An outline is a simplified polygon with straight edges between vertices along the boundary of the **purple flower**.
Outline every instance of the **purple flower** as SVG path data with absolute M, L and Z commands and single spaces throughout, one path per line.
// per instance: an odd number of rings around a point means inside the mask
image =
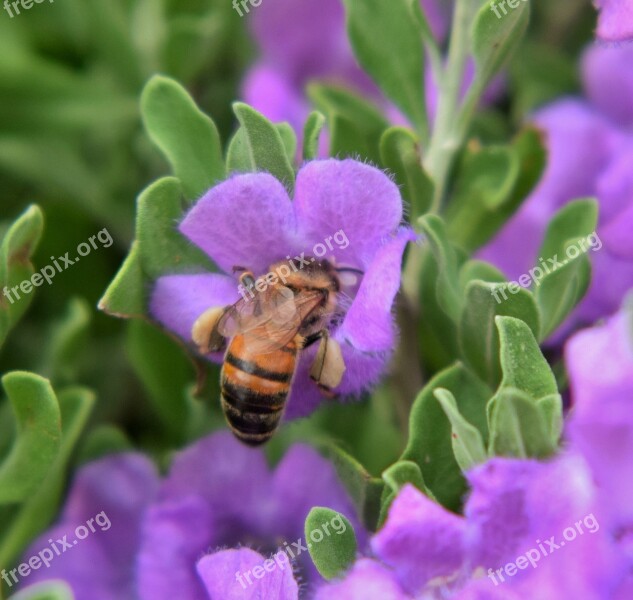
M 633 38 L 633 5 L 630 0 L 593 0 L 599 12 L 597 35 L 600 40 L 608 42 L 615 42 L 627 40 Z
M 405 486 L 391 505 L 386 523 L 370 542 L 374 557 L 357 562 L 342 580 L 322 587 L 315 600 L 346 600 L 365 587 L 371 599 L 373 590 L 387 590 L 384 597 L 397 600 L 414 598 L 472 600 L 557 600 L 561 598 L 581 598 L 585 600 L 625 600 L 633 591 L 633 467 L 633 322 L 630 310 L 615 316 L 604 325 L 578 333 L 566 345 L 566 361 L 570 377 L 574 407 L 568 427 L 566 450 L 548 462 L 495 458 L 467 473 L 471 490 L 462 517 L 445 510 L 411 486 Z
M 305 519 L 313 505 L 326 506 L 346 515 L 353 525 L 362 545 L 365 535 L 331 465 L 310 448 L 298 445 L 291 448 L 273 472 L 268 468 L 262 451 L 245 447 L 226 433 L 219 433 L 199 441 L 176 456 L 167 477 L 161 481 L 148 460 L 137 454 L 111 456 L 82 467 L 72 487 L 59 523 L 39 537 L 25 554 L 25 560 L 50 546 L 49 539 L 66 537 L 71 549 L 50 561 L 50 567 L 31 572 L 28 584 L 54 578 L 66 580 L 72 588 L 77 600 L 201 600 L 260 599 L 298 600 L 299 581 L 306 590 L 321 580 L 306 552 L 298 551 L 293 543 L 302 539 Z M 72 546 L 75 529 L 102 511 L 107 516 L 111 527 L 99 529 Z M 252 570 L 264 564 L 274 552 L 277 559 L 272 569 L 269 562 L 263 577 L 255 577 Z
M 633 319 L 629 310 L 620 312 L 601 326 L 585 330 L 572 337 L 565 349 L 566 362 L 569 373 L 574 404 L 569 427 L 569 437 L 588 462 L 596 480 L 602 505 L 608 507 L 611 529 L 633 533 L 633 451 Z
M 243 99 L 273 121 L 288 121 L 297 131 L 301 131 L 310 108 L 304 92 L 306 85 L 313 80 L 319 80 L 354 88 L 358 92 L 379 101 L 399 123 L 404 123 L 404 118 L 382 99 L 379 91 L 369 78 L 358 66 L 346 36 L 343 3 L 339 0 L 276 0 L 262 5 L 253 11 L 250 22 L 254 36 L 260 48 L 261 58 L 248 73 L 243 84 Z M 448 5 L 438 0 L 421 0 L 421 4 L 435 35 L 441 40 L 446 34 L 448 25 Z M 430 84 L 433 90 L 426 95 L 432 109 L 435 103 L 435 87 L 427 76 L 427 88 Z
M 633 243 L 629 232 L 633 226 L 633 173 L 630 168 L 633 152 L 633 48 L 608 48 L 593 46 L 585 53 L 583 73 L 589 100 L 572 98 L 562 99 L 536 113 L 533 122 L 545 132 L 549 156 L 548 168 L 537 188 L 493 241 L 479 253 L 479 257 L 498 265 L 509 278 L 516 280 L 538 262 L 538 249 L 549 221 L 557 210 L 573 199 L 596 196 L 600 206 L 599 224 L 593 246 L 588 253 L 593 266 L 592 282 L 587 295 L 562 330 L 592 323 L 599 318 L 617 311 L 625 294 L 633 285 Z M 551 257 L 541 257 L 546 261 Z
M 403 252 L 408 241 L 415 239 L 412 230 L 399 228 L 403 214 L 402 201 L 397 186 L 380 170 L 353 160 L 325 160 L 308 163 L 298 172 L 293 203 L 280 182 L 266 173 L 237 175 L 209 190 L 189 212 L 180 226 L 180 231 L 209 255 L 226 274 L 173 275 L 161 277 L 156 283 L 150 302 L 150 313 L 162 324 L 185 340 L 190 340 L 193 322 L 209 307 L 231 305 L 240 299 L 237 280 L 228 274 L 237 265 L 249 268 L 257 276 L 268 273 L 270 265 L 287 257 L 323 256 L 341 266 L 358 269 L 364 273 L 357 291 L 352 287 L 342 290 L 353 298 L 339 327 L 332 334 L 340 344 L 347 369 L 336 392 L 342 396 L 358 394 L 378 381 L 395 344 L 395 330 L 391 310 L 393 301 L 400 284 L 400 269 Z M 314 359 L 317 343 L 301 353 L 288 404 L 286 416 L 292 418 L 304 416 L 313 411 L 323 399 L 321 393 L 309 376 L 309 368 Z M 222 357 L 217 354 L 209 357 L 220 362 Z

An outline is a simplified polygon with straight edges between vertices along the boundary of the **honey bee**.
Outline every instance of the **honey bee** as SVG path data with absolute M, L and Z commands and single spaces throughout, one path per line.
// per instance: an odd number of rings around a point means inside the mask
M 233 305 L 210 308 L 197 319 L 192 328 L 192 339 L 202 354 L 219 351 L 227 346 L 221 373 L 221 404 L 228 424 L 237 438 L 249 445 L 258 446 L 270 439 L 278 427 L 289 395 L 300 352 L 305 348 L 318 341 L 319 347 L 310 370 L 310 376 L 326 396 L 333 396 L 332 390 L 340 384 L 345 370 L 345 366 L 340 346 L 336 340 L 329 336 L 328 328 L 337 317 L 337 297 L 340 291 L 340 283 L 337 271 L 326 259 L 321 261 L 308 257 L 304 267 L 283 277 L 283 282 L 269 275 L 290 270 L 283 261 L 271 265 L 267 277 L 256 280 L 252 272 L 241 267 L 235 267 L 233 271 L 241 271 L 240 282 L 244 288 L 259 290 L 249 298 L 245 295 Z

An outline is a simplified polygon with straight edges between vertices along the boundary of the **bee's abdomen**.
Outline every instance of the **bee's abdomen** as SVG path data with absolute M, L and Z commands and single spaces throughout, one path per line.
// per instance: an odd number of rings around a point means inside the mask
M 253 356 L 247 353 L 239 336 L 232 341 L 226 354 L 221 377 L 221 400 L 226 419 L 234 434 L 245 443 L 252 445 L 259 445 L 270 439 L 277 428 L 283 414 L 294 370 L 296 358 L 296 348 L 293 342 L 286 348 L 264 355 Z

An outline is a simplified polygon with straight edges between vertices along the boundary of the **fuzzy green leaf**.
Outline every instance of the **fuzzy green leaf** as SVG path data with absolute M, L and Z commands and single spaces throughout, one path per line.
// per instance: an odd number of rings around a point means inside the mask
M 492 394 L 491 390 L 461 364 L 455 364 L 434 376 L 416 398 L 411 411 L 409 423 L 409 441 L 400 459 L 415 462 L 421 470 L 425 484 L 442 505 L 452 510 L 458 510 L 463 496 L 466 490 L 466 483 L 453 451 L 450 422 L 434 395 L 436 389 L 441 388 L 450 391 L 457 400 L 458 409 L 465 419 L 479 430 L 485 443 L 488 437 L 487 430 L 486 405 Z
M 136 240 L 132 245 L 130 252 L 103 296 L 99 302 L 99 308 L 108 314 L 119 317 L 143 317 L 145 313 L 146 287 L 139 254 L 139 244 Z
M 248 170 L 253 172 L 262 171 L 270 173 L 285 185 L 291 195 L 293 191 L 295 175 L 292 164 L 288 157 L 282 137 L 277 127 L 256 110 L 244 103 L 238 102 L 233 104 L 233 109 L 243 131 L 241 141 L 248 165 Z
M 1 380 L 12 406 L 17 425 L 15 441 L 8 456 L 4 458 L 0 467 L 0 504 L 18 502 L 28 497 L 44 479 L 60 448 L 61 440 L 61 416 L 58 401 L 48 380 L 31 373 L 17 371 L 6 374 Z
M 200 111 L 185 89 L 178 82 L 163 76 L 154 76 L 145 86 L 141 99 L 141 108 L 145 126 L 151 139 L 168 159 L 175 174 L 181 181 L 188 200 L 195 200 L 214 184 L 225 177 L 225 171 L 219 134 L 213 120 Z
M 401 188 L 403 197 L 411 205 L 410 223 L 416 223 L 418 218 L 427 212 L 431 206 L 433 194 L 433 184 L 429 176 L 422 167 L 419 144 L 412 132 L 404 128 L 398 127 L 393 127 L 384 132 L 380 144 L 382 164 L 394 174 L 397 182 Z
M 410 0 L 394 0 L 387 2 L 380 0 L 343 0 L 346 9 L 348 34 L 357 59 L 365 71 L 370 75 L 383 91 L 409 118 L 419 132 L 425 135 L 428 128 L 423 80 L 424 66 L 424 52 L 419 24 Z
M 303 139 L 303 159 L 306 161 L 315 159 L 318 156 L 320 135 L 326 120 L 324 115 L 317 111 L 313 111 L 309 116 L 304 126 Z
M 500 339 L 500 354 L 503 376 L 500 388 L 516 388 L 537 400 L 549 395 L 558 393 L 555 378 L 548 363 L 544 357 L 533 333 L 529 326 L 521 320 L 508 316 L 496 316 L 495 320 Z
M 499 337 L 495 321 L 496 316 L 512 316 L 527 323 L 534 336 L 538 335 L 540 328 L 540 318 L 537 305 L 531 293 L 520 287 L 515 295 L 510 293 L 506 284 L 495 284 L 475 280 L 468 284 L 465 294 L 466 298 L 459 325 L 459 337 L 462 354 L 466 362 L 492 389 L 496 389 L 501 379 L 501 367 L 499 357 Z
M 451 438 L 455 458 L 462 471 L 466 471 L 478 464 L 485 462 L 487 455 L 482 436 L 478 429 L 468 422 L 461 414 L 457 406 L 454 396 L 447 390 L 439 388 L 434 391 L 434 395 L 442 407 L 451 424 L 452 431 Z
M 357 547 L 356 535 L 351 524 L 344 515 L 328 508 L 314 507 L 310 511 L 305 522 L 305 541 L 314 564 L 321 575 L 328 580 L 333 579 L 343 573 L 354 561 L 356 557 Z

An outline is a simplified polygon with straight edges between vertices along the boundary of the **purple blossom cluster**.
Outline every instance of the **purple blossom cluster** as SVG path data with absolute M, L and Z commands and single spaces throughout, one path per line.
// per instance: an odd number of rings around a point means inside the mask
M 447 511 L 409 484 L 403 488 L 392 504 L 385 525 L 371 540 L 371 555 L 358 561 L 344 579 L 321 587 L 315 600 L 410 600 L 415 598 L 469 600 L 558 600 L 562 598 L 581 598 L 585 600 L 622 600 L 633 597 L 633 511 L 630 504 L 633 497 L 633 322 L 631 313 L 623 310 L 603 325 L 576 334 L 566 345 L 566 360 L 571 379 L 574 407 L 567 428 L 565 450 L 548 462 L 499 458 L 493 459 L 467 473 L 470 490 L 462 517 Z
M 633 159 L 633 47 L 625 46 L 617 48 L 594 45 L 585 51 L 582 61 L 582 68 L 585 96 L 563 98 L 539 110 L 533 117 L 533 123 L 544 132 L 548 154 L 546 171 L 537 188 L 495 238 L 479 253 L 479 257 L 498 265 L 510 279 L 515 279 L 538 263 L 539 256 L 538 250 L 547 226 L 555 212 L 567 203 L 577 198 L 596 197 L 599 203 L 599 220 L 597 232 L 603 245 L 599 252 L 591 253 L 593 271 L 591 285 L 585 298 L 563 326 L 564 330 L 594 323 L 597 319 L 617 312 L 626 293 L 633 285 L 633 171 L 631 167 Z

